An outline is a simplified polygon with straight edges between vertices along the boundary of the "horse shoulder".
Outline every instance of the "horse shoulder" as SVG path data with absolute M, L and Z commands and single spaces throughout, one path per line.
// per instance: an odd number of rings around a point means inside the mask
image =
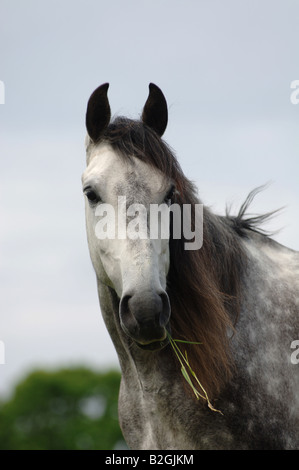
M 299 382 L 299 368 L 292 364 L 291 358 L 292 352 L 291 345 L 294 340 L 298 339 L 299 315 L 299 253 L 284 247 L 277 243 L 257 234 L 243 241 L 248 260 L 242 282 L 243 286 L 240 317 L 236 329 L 236 334 L 232 342 L 238 372 L 238 376 L 232 389 L 232 393 L 240 398 L 234 402 L 238 409 L 246 409 L 246 421 L 247 429 L 255 433 L 258 441 L 258 429 L 262 430 L 260 435 L 264 438 L 266 430 L 273 447 L 278 439 L 278 448 L 291 448 L 299 444 L 295 431 L 299 422 L 299 400 L 298 396 Z M 242 395 L 237 391 L 241 388 L 246 390 L 246 394 Z M 238 406 L 238 400 L 243 402 Z

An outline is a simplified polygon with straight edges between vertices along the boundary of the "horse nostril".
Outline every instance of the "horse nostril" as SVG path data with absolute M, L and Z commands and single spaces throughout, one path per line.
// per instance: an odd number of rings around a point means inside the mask
M 120 308 L 120 313 L 123 315 L 128 315 L 129 313 L 129 301 L 132 296 L 130 295 L 126 295 L 121 299 Z
M 170 318 L 170 304 L 168 295 L 165 293 L 160 294 L 160 296 L 162 304 L 162 306 L 159 318 L 159 324 L 161 327 L 165 327 L 168 323 Z
M 138 323 L 135 317 L 133 312 L 131 310 L 129 304 L 129 302 L 132 297 L 131 295 L 125 295 L 121 300 L 120 304 L 119 309 L 120 322 L 123 329 L 129 334 L 135 334 L 138 332 L 139 328 Z

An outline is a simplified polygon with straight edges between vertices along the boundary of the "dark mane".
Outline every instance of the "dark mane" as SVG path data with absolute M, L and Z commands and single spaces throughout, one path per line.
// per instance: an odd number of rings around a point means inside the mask
M 251 191 L 242 205 L 237 216 L 230 216 L 228 208 L 226 212 L 226 217 L 230 222 L 235 232 L 239 234 L 242 237 L 248 237 L 248 231 L 258 233 L 262 235 L 269 236 L 274 234 L 261 228 L 262 224 L 268 221 L 279 212 L 280 212 L 282 208 L 261 215 L 257 215 L 249 217 L 247 213 L 248 209 L 256 195 L 260 192 L 265 189 L 266 185 L 258 187 Z
M 240 211 L 237 217 L 228 216 L 222 217 L 213 214 L 204 207 L 203 230 L 203 245 L 200 250 L 188 251 L 184 250 L 184 240 L 170 239 L 170 266 L 167 282 L 167 290 L 171 304 L 171 328 L 173 337 L 190 341 L 201 341 L 201 346 L 186 346 L 189 361 L 207 392 L 211 398 L 217 396 L 223 386 L 231 375 L 233 366 L 230 353 L 228 329 L 233 331 L 233 325 L 239 313 L 240 289 L 240 279 L 247 258 L 242 248 L 241 238 L 245 236 L 248 230 L 256 230 L 256 223 L 261 222 L 263 218 L 245 219 L 244 215 L 252 196 L 251 195 Z M 108 126 L 103 137 L 123 158 L 137 157 L 160 170 L 175 183 L 177 191 L 174 202 L 193 205 L 199 202 L 194 185 L 185 176 L 172 150 L 155 132 L 141 122 L 119 117 Z
M 134 156 L 157 168 L 171 179 L 175 179 L 179 175 L 183 175 L 182 171 L 171 149 L 152 129 L 141 122 L 122 117 L 117 117 L 107 128 L 102 138 L 114 148 L 122 157 L 127 158 Z M 184 188 L 177 187 L 178 192 Z

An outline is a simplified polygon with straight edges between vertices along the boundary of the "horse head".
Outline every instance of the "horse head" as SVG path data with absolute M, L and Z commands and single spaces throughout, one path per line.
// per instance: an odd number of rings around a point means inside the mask
M 110 123 L 111 112 L 107 94 L 109 85 L 104 83 L 93 92 L 88 102 L 86 116 L 87 140 L 87 167 L 82 176 L 83 188 L 86 201 L 86 220 L 88 241 L 91 258 L 98 280 L 107 285 L 115 291 L 119 300 L 118 320 L 123 332 L 143 349 L 156 350 L 166 345 L 168 341 L 167 332 L 170 316 L 170 304 L 166 289 L 166 280 L 169 267 L 169 246 L 167 237 L 162 238 L 161 234 L 154 238 L 150 237 L 149 216 L 151 204 L 159 205 L 168 201 L 174 184 L 159 170 L 149 165 L 146 159 L 137 158 L 132 149 L 139 146 L 138 140 L 144 140 L 144 132 L 158 142 L 167 127 L 167 104 L 162 92 L 156 85 L 150 84 L 148 98 L 144 106 L 141 121 L 124 120 L 122 125 L 117 127 L 115 123 Z M 118 140 L 128 140 L 126 159 L 117 149 Z M 154 152 L 153 147 L 148 149 L 144 143 L 144 152 Z

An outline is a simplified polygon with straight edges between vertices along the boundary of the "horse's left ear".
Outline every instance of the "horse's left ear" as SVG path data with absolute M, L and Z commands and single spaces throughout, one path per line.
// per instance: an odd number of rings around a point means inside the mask
M 152 83 L 150 83 L 149 88 L 149 95 L 144 107 L 142 115 L 142 121 L 156 132 L 157 132 L 160 137 L 163 135 L 167 126 L 168 118 L 168 114 L 167 103 L 165 98 L 162 92 L 159 87 Z
M 98 142 L 106 128 L 109 124 L 111 115 L 110 107 L 107 95 L 109 84 L 105 83 L 97 88 L 92 94 L 89 99 L 87 107 L 86 116 L 86 126 L 89 137 L 94 141 L 92 142 Z

